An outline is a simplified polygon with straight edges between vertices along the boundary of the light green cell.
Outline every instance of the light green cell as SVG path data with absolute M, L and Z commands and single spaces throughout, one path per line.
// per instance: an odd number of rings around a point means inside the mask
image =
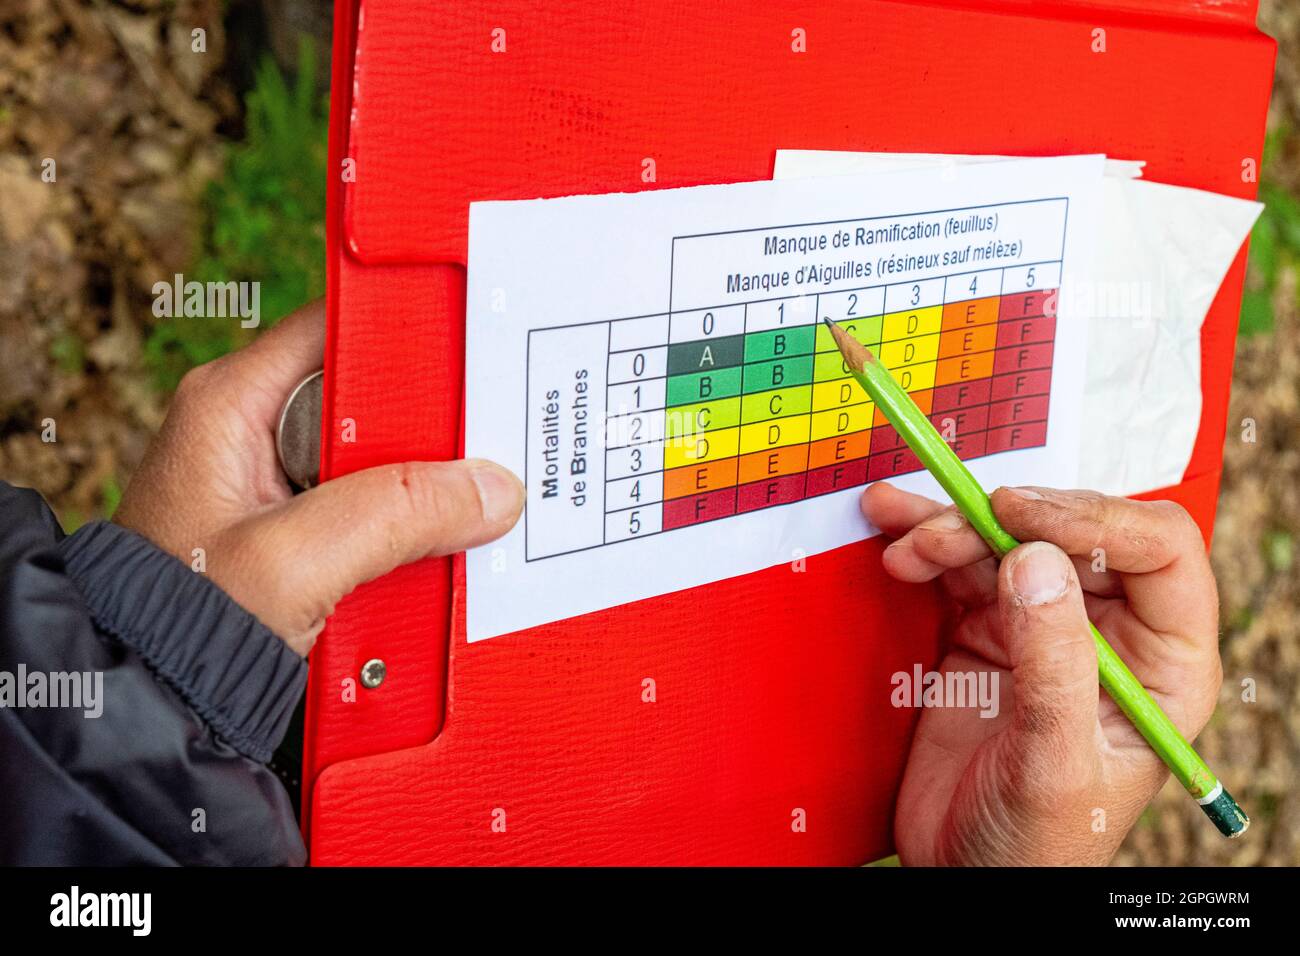
M 838 351 L 823 353 L 818 353 L 815 358 L 814 381 L 819 382 L 836 380 L 851 375 L 842 355 Z
M 750 363 L 791 356 L 810 354 L 814 349 L 816 327 L 812 325 L 800 326 L 774 329 L 762 332 L 748 334 L 745 339 L 744 362 Z
M 847 331 L 862 344 L 875 347 L 881 340 L 883 316 L 875 316 L 842 320 L 835 323 Z M 823 323 L 816 327 L 816 352 L 838 351 L 830 331 Z
M 775 389 L 742 396 L 741 414 L 741 424 L 748 424 L 785 416 L 810 413 L 813 388 L 809 385 L 793 387 Z
M 733 397 L 717 400 L 667 408 L 666 413 L 666 437 L 671 438 L 724 428 L 737 426 L 740 422 L 741 414 L 741 397 Z

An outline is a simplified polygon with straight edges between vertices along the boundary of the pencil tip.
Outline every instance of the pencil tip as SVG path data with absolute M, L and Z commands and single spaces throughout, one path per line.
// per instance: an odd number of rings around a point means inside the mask
M 856 371 L 862 371 L 867 362 L 873 361 L 871 353 L 850 334 L 827 317 L 823 315 L 823 321 L 827 324 L 836 345 L 849 367 Z

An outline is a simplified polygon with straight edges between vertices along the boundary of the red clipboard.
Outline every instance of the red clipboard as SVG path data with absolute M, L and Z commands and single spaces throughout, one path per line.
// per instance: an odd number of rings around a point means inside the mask
M 1089 2 L 751 2 L 630 4 L 337 0 L 328 210 L 328 312 L 322 471 L 326 478 L 387 462 L 457 457 L 462 447 L 465 259 L 469 202 L 769 179 L 776 148 L 910 151 L 1041 155 L 1094 152 L 1147 161 L 1146 178 L 1251 198 L 1262 142 L 1276 46 L 1254 28 L 1255 0 L 1093 0 Z M 802 574 L 784 566 L 470 645 L 464 639 L 464 559 L 424 560 L 359 589 L 340 604 L 311 657 L 304 772 L 304 826 L 314 864 L 857 864 L 892 853 L 892 809 L 917 712 L 889 705 L 889 675 L 938 660 L 947 610 L 932 588 L 899 585 L 879 573 L 879 539 L 810 558 Z M 1184 482 L 1154 495 L 1183 502 L 1208 536 L 1214 519 L 1245 251 L 1230 270 L 1203 328 L 1201 427 Z M 359 670 L 371 658 L 385 661 L 388 676 L 377 689 L 362 687 Z M 657 181 L 642 182 L 643 159 L 654 158 Z M 644 679 L 654 679 L 656 702 L 643 702 Z

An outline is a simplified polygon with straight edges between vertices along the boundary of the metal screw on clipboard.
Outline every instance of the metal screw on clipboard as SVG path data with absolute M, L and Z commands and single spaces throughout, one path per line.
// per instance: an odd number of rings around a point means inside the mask
M 362 686 L 367 689 L 376 689 L 382 684 L 386 677 L 386 664 L 383 660 L 375 658 L 367 661 L 362 667 L 360 673 Z
M 305 378 L 293 389 L 281 410 L 276 433 L 276 449 L 281 468 L 296 491 L 308 490 L 319 483 L 320 438 L 323 386 L 323 371 L 317 371 Z M 374 657 L 360 667 L 360 682 L 365 689 L 375 689 L 383 684 L 387 673 L 386 662 Z

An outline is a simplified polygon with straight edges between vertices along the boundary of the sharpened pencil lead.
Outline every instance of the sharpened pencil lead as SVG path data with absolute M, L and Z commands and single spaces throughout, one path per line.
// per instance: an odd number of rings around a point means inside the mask
M 829 328 L 835 343 L 849 368 L 856 372 L 861 372 L 866 364 L 875 362 L 875 358 L 870 351 L 846 331 L 824 316 L 823 320 Z

